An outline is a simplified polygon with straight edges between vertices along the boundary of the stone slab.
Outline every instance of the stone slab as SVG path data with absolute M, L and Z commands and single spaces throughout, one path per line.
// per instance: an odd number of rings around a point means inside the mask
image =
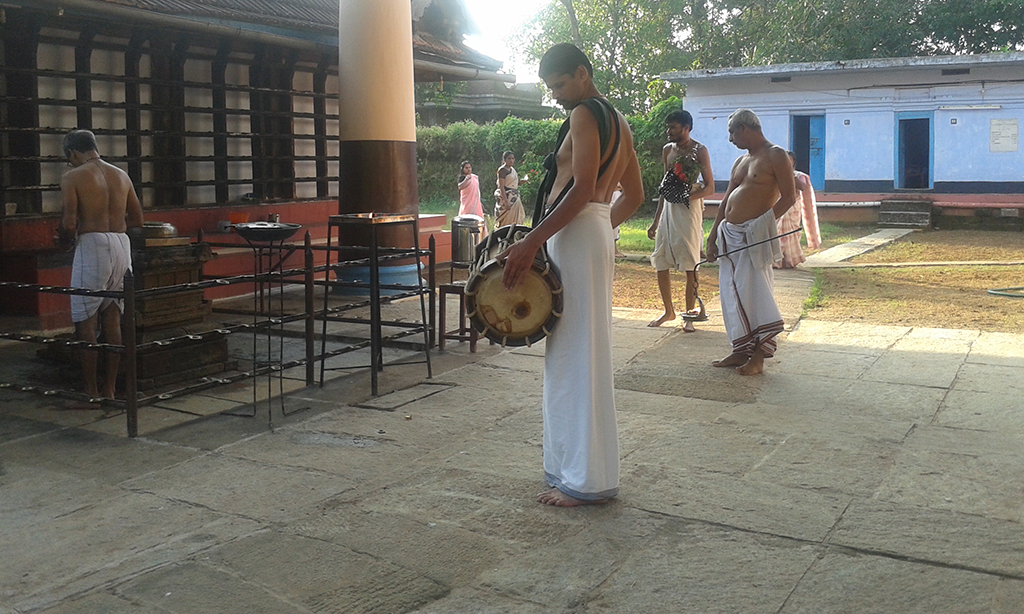
M 171 427 L 188 422 L 194 419 L 194 415 L 154 406 L 146 406 L 138 409 L 138 435 L 143 436 Z M 127 436 L 127 421 L 126 414 L 120 413 L 101 420 L 96 421 L 81 426 L 82 429 L 106 434 L 114 436 Z
M 853 411 L 858 411 L 861 415 L 882 417 L 887 420 L 905 421 L 905 420 L 928 423 L 933 419 L 947 391 L 945 388 L 919 386 L 907 384 L 867 381 L 862 380 L 851 383 L 839 396 L 833 397 L 823 396 L 817 397 L 820 404 L 826 401 L 832 405 Z
M 485 391 L 493 390 L 498 387 L 494 382 L 495 378 L 501 380 L 500 388 L 511 398 L 521 394 L 533 394 L 538 396 L 542 394 L 542 359 L 537 357 L 527 357 L 537 362 L 537 369 L 524 370 L 514 369 L 483 363 L 471 364 L 449 372 L 437 377 L 432 381 L 436 384 L 444 384 L 453 383 L 466 388 L 473 388 Z
M 532 603 L 501 594 L 491 590 L 472 588 L 457 588 L 446 596 L 411 612 L 408 614 L 465 614 L 469 612 L 476 614 L 551 614 L 551 609 L 548 605 Z
M 44 610 L 42 614 L 137 614 L 139 609 L 137 604 L 126 598 L 116 595 L 110 589 L 102 591 L 91 593 L 81 598 L 69 600 L 54 607 Z M 13 611 L 0 607 L 0 614 L 6 614 Z
M 144 475 L 125 482 L 125 487 L 135 490 L 150 492 L 168 499 L 187 502 L 224 513 L 266 522 L 281 521 L 297 516 L 318 502 L 351 488 L 353 484 L 349 479 L 324 472 L 288 467 L 269 466 L 212 452 L 172 467 Z
M 813 545 L 762 535 L 752 534 L 720 526 L 674 519 L 658 530 L 642 551 L 635 554 L 620 565 L 615 574 L 589 597 L 581 611 L 587 614 L 645 614 L 651 612 L 699 612 L 703 614 L 776 614 L 785 602 L 790 592 L 818 555 Z
M 818 614 L 826 612 L 933 614 L 940 612 L 955 612 L 959 614 L 1011 614 L 1024 611 L 1024 582 L 986 574 L 934 565 L 911 563 L 884 557 L 830 551 L 822 557 L 800 581 L 795 590 L 779 614 Z
M 871 381 L 913 385 L 946 389 L 952 385 L 964 360 L 966 354 L 929 353 L 912 351 L 890 350 L 883 355 L 861 376 L 863 380 Z
M 134 440 L 78 429 L 70 428 L 4 444 L 2 448 L 4 466 L 18 465 L 70 475 L 104 484 L 118 484 L 138 474 L 158 470 L 178 464 L 195 456 L 196 451 L 176 446 L 158 445 L 138 439 Z
M 154 406 L 186 413 L 198 416 L 206 416 L 239 408 L 240 402 L 230 401 L 203 394 L 195 394 L 156 402 Z M 247 401 L 252 403 L 251 398 Z
M 309 614 L 310 610 L 250 581 L 246 578 L 193 561 L 177 565 L 163 567 L 133 579 L 119 590 L 127 598 L 149 610 L 169 614 L 235 614 L 242 611 L 248 614 Z
M 1017 432 L 1024 426 L 1024 402 L 1020 395 L 991 392 L 979 392 L 953 389 L 946 395 L 933 422 L 936 426 L 996 432 Z
M 24 533 L 7 535 L 4 539 L 5 562 L 0 572 L 0 582 L 5 597 L 24 610 L 47 607 L 69 597 L 109 585 L 121 578 L 138 574 L 159 565 L 177 561 L 219 543 L 232 540 L 259 530 L 253 522 L 238 518 L 226 518 L 210 510 L 148 494 L 126 492 L 102 501 L 97 500 Z
M 625 459 L 630 463 L 671 467 L 685 467 L 694 472 L 722 473 L 737 476 L 745 475 L 763 462 L 788 440 L 790 433 L 766 427 L 755 429 L 741 428 L 728 424 L 703 424 L 690 421 L 683 417 L 663 417 L 653 422 L 645 416 L 625 413 L 619 416 L 620 440 Z
M 883 554 L 896 559 L 909 559 L 1019 578 L 1024 577 L 1024 537 L 1019 523 L 971 514 L 873 499 L 857 499 L 850 505 L 828 540 L 828 544 L 848 547 L 862 552 Z
M 343 546 L 355 552 L 407 569 L 446 587 L 473 584 L 482 570 L 492 568 L 508 557 L 521 553 L 523 548 L 445 523 L 426 521 L 418 514 L 412 516 L 378 511 L 364 511 L 356 501 L 337 505 L 292 527 L 292 531 L 299 535 Z
M 330 612 L 404 612 L 444 596 L 448 591 L 447 587 L 405 566 L 327 541 L 287 533 L 268 532 L 243 540 L 239 540 L 207 554 L 202 560 L 206 564 L 241 578 L 288 603 L 300 604 L 304 607 L 295 611 Z
M 546 489 L 541 471 L 531 480 L 515 480 L 503 475 L 444 467 L 437 470 L 426 471 L 363 496 L 359 501 L 359 508 L 368 512 L 399 514 L 427 523 L 445 524 L 517 547 L 541 544 L 556 544 L 587 528 L 589 518 L 595 508 L 583 509 L 581 513 L 563 514 L 561 510 L 539 505 L 533 500 L 536 494 Z
M 509 558 L 494 568 L 484 570 L 480 577 L 480 584 L 491 590 L 540 605 L 545 604 L 554 611 L 568 611 L 586 602 L 601 585 L 638 549 L 644 547 L 665 522 L 663 518 L 613 503 L 586 509 L 587 529 L 556 543 L 540 544 L 519 556 Z
M 785 406 L 812 411 L 821 407 L 825 400 L 833 406 L 843 400 L 852 386 L 859 383 L 853 380 L 826 376 L 796 373 L 784 368 L 776 371 L 771 363 L 767 361 L 765 374 L 756 378 L 744 378 L 728 369 L 721 369 L 737 379 L 757 379 L 762 386 L 756 396 L 757 403 L 778 406 Z
M 822 322 L 804 319 L 788 337 L 788 341 L 825 346 L 820 349 L 836 352 L 849 352 L 861 354 L 879 355 L 892 346 L 901 338 L 911 331 L 911 327 L 888 326 L 864 324 L 853 322 Z
M 801 266 L 807 268 L 820 267 L 844 262 L 857 256 L 876 249 L 901 238 L 913 232 L 913 229 L 902 229 L 890 228 L 878 230 L 874 233 L 847 243 L 833 247 L 813 255 L 808 256 L 806 260 Z
M 542 373 L 544 366 L 543 353 L 536 353 L 518 350 L 502 352 L 479 363 L 487 366 L 519 371 L 523 371 L 533 373 Z
M 1008 366 L 1017 368 L 1024 367 L 1024 335 L 1007 333 L 987 332 L 983 331 L 973 344 L 970 353 L 967 358 L 967 363 L 977 363 Z
M 856 379 L 863 375 L 878 358 L 869 354 L 847 353 L 822 350 L 820 346 L 789 342 L 784 344 L 772 360 L 772 371 L 804 375 L 815 375 L 832 378 L 847 379 Z
M 253 403 L 253 380 L 243 380 L 235 383 L 210 389 L 204 392 L 204 396 L 240 404 Z M 305 381 L 282 378 L 279 383 L 277 376 L 273 378 L 268 388 L 268 377 L 262 376 L 255 381 L 256 401 L 263 401 L 271 397 L 275 397 L 281 394 L 282 389 L 285 395 L 306 388 Z
M 24 418 L 4 412 L 0 414 L 0 443 L 31 437 L 44 433 L 55 430 L 55 426 L 47 422 L 29 418 Z
M 616 407 L 618 415 L 629 414 L 637 414 L 653 417 L 662 418 L 667 417 L 684 419 L 688 421 L 709 424 L 725 411 L 738 405 L 735 403 L 687 397 L 681 397 L 617 388 L 615 392 Z
M 954 390 L 981 392 L 998 392 L 1002 394 L 1012 394 L 1024 399 L 1024 377 L 1021 377 L 1021 368 L 1012 366 L 969 363 L 963 366 L 953 387 Z
M 414 402 L 422 400 L 451 388 L 451 385 L 420 384 L 409 388 L 393 392 L 389 394 L 369 399 L 358 404 L 359 407 L 392 411 Z
M 771 483 L 825 492 L 867 497 L 872 495 L 889 474 L 898 453 L 898 445 L 894 443 L 887 444 L 853 439 L 838 442 L 835 438 L 821 439 L 810 434 L 793 434 L 787 438 L 744 476 L 750 479 L 767 481 Z
M 453 453 L 448 445 L 435 449 L 425 445 L 408 445 L 386 435 L 372 437 L 299 427 L 278 429 L 261 437 L 251 438 L 220 448 L 219 452 L 229 456 L 271 466 L 286 467 L 302 471 L 323 472 L 349 480 L 354 484 L 365 483 L 377 487 L 418 472 L 420 463 L 432 454 Z
M 850 496 L 780 485 L 743 477 L 691 471 L 686 467 L 669 467 L 636 463 L 627 457 L 624 461 L 620 498 L 626 504 L 645 510 L 680 518 L 710 522 L 749 531 L 816 542 L 825 538 L 851 500 Z
M 77 410 L 65 409 L 66 401 L 57 397 L 41 396 L 31 393 L 20 393 L 9 391 L 0 391 L 0 406 L 3 410 L 3 414 L 41 422 L 60 428 L 77 427 L 105 418 L 108 414 L 117 412 L 117 408 L 103 407 L 99 409 Z
M 938 427 L 919 427 L 909 435 L 888 477 L 880 486 L 876 495 L 879 500 L 940 510 L 947 510 L 1020 522 L 1024 508 L 1024 458 L 1019 454 L 1024 442 L 1024 433 L 1005 434 Z

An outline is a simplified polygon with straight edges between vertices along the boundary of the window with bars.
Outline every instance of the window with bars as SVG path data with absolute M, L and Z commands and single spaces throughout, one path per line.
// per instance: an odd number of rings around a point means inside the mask
M 88 128 L 97 135 L 101 156 L 129 172 L 145 208 L 196 207 L 251 201 L 283 201 L 336 197 L 338 180 L 338 87 L 336 57 L 312 57 L 292 50 L 183 33 L 64 18 L 57 28 L 44 16 L 25 10 L 6 9 L 0 36 L 0 202 L 17 202 L 19 211 L 47 213 L 61 210 L 59 184 L 66 167 L 60 144 L 65 133 L 76 128 Z

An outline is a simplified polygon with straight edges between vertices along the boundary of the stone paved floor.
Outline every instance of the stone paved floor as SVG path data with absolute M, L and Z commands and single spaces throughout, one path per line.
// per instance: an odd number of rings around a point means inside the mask
M 749 378 L 707 364 L 729 350 L 717 311 L 695 334 L 646 327 L 650 312 L 616 311 L 614 353 L 622 476 L 620 497 L 608 505 L 568 510 L 543 507 L 532 500 L 541 485 L 541 345 L 504 351 L 484 343 L 474 356 L 459 342 L 435 357 L 435 378 L 424 379 L 422 365 L 385 369 L 389 394 L 371 399 L 366 375 L 357 371 L 322 388 L 300 388 L 288 394 L 288 406 L 311 409 L 273 422 L 224 416 L 207 400 L 209 415 L 130 439 L 79 423 L 65 413 L 33 411 L 35 399 L 0 391 L 0 612 L 93 613 L 538 613 L 542 612 L 605 613 L 1018 613 L 1024 611 L 1024 419 L 1024 336 L 980 332 L 796 320 L 813 277 L 808 271 L 780 271 L 776 291 L 789 329 L 764 376 Z

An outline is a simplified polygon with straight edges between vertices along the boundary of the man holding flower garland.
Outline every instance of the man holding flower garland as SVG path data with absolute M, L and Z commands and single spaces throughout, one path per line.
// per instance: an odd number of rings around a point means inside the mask
M 696 266 L 699 261 L 703 238 L 703 198 L 714 192 L 714 183 L 708 151 L 704 145 L 690 138 L 693 122 L 691 113 L 680 109 L 669 113 L 665 118 L 666 134 L 669 142 L 663 147 L 662 159 L 666 174 L 659 191 L 658 207 L 652 224 L 648 230 L 648 237 L 655 241 L 655 249 L 650 259 L 657 273 L 658 284 L 664 307 L 664 314 L 649 323 L 649 327 L 657 327 L 676 318 L 671 292 L 670 269 L 684 271 L 686 278 L 685 308 L 688 313 L 696 309 Z M 694 332 L 693 321 L 686 320 L 683 328 L 684 332 Z

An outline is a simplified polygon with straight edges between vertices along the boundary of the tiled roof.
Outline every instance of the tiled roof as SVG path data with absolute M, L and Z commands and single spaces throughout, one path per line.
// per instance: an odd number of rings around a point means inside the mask
M 339 16 L 338 0 L 97 0 L 97 1 L 156 13 L 237 22 L 317 33 L 323 35 L 336 36 Z M 414 39 L 414 50 L 427 59 L 461 65 L 469 65 L 489 70 L 498 70 L 503 63 L 464 46 L 460 41 L 447 41 L 437 34 L 416 27 Z M 457 4 L 455 14 L 461 14 L 461 0 L 443 0 L 440 4 Z M 462 38 L 458 31 L 465 31 L 464 26 L 451 36 L 455 38 Z M 423 0 L 417 0 L 420 4 L 422 13 Z M 445 10 L 445 16 L 452 12 Z

